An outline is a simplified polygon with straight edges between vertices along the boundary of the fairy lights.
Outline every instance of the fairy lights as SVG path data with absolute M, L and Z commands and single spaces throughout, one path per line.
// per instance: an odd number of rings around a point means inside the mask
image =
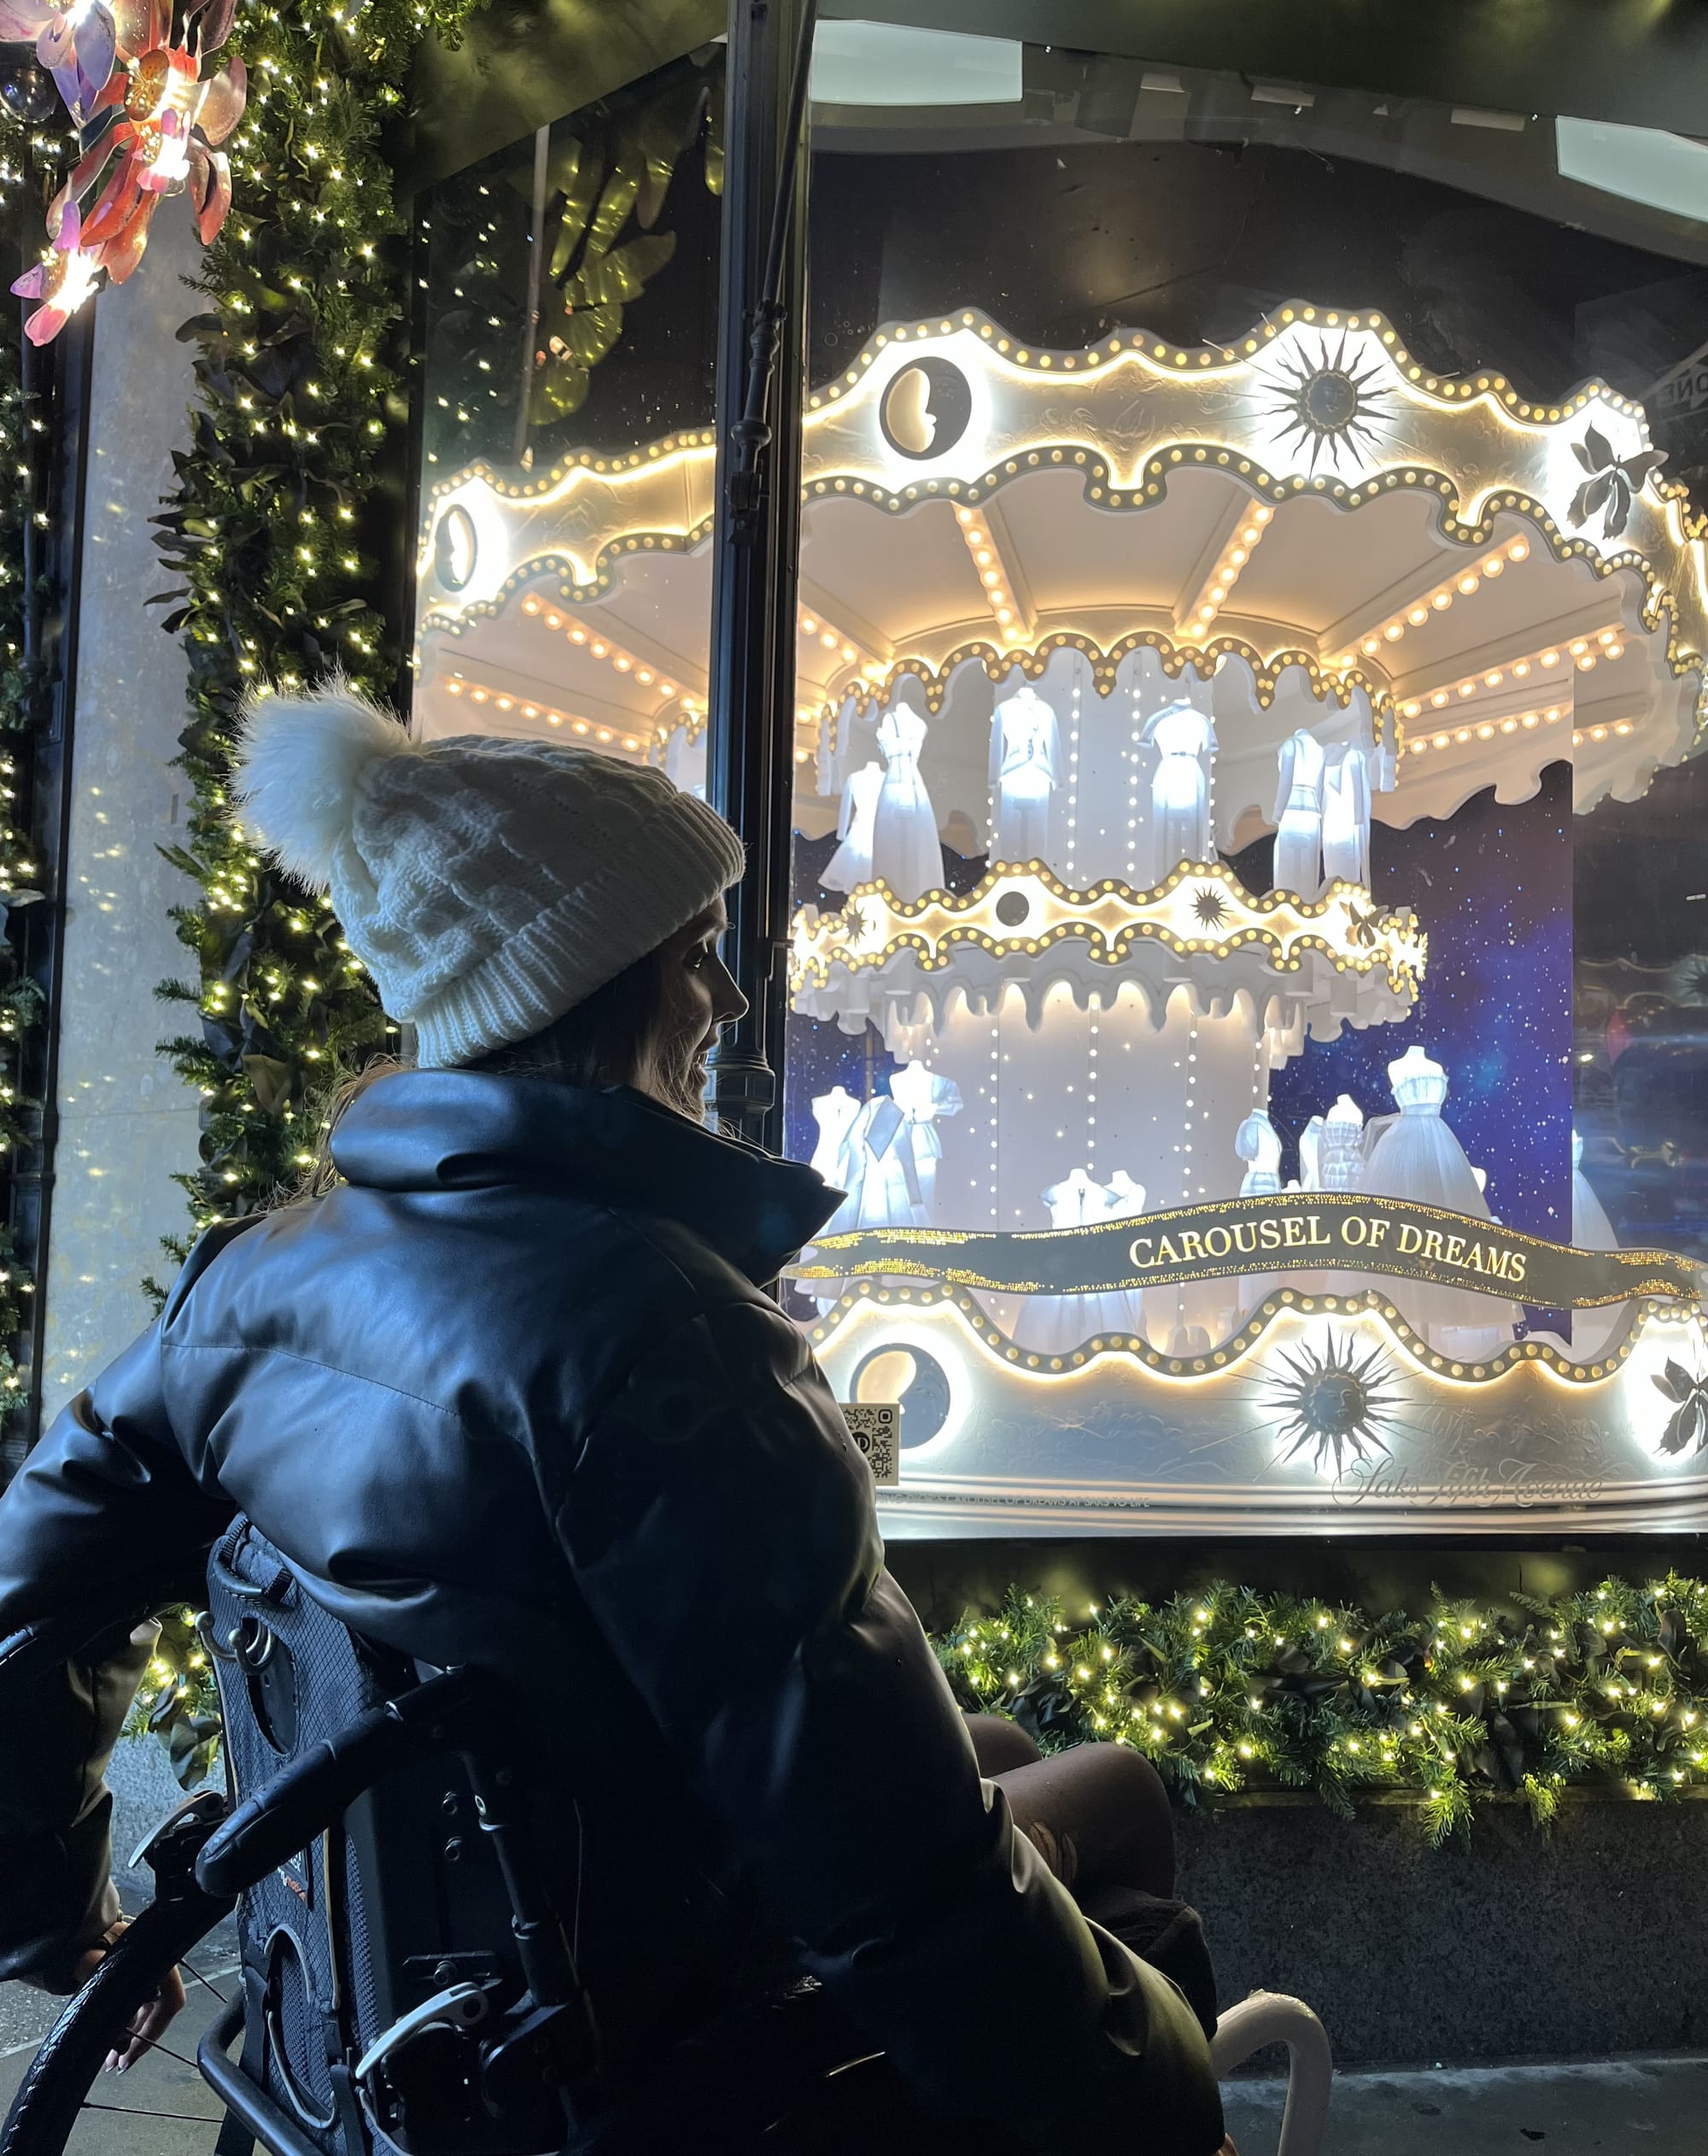
M 1247 506 L 1215 564 L 1189 604 L 1177 615 L 1176 631 L 1202 638 L 1229 600 L 1238 580 L 1261 544 L 1275 513 L 1271 506 L 1261 502 Z
M 979 581 L 983 597 L 1005 639 L 1026 631 L 1000 551 L 986 519 L 964 506 L 956 510 L 956 521 Z
M 1473 568 L 1459 571 L 1379 623 L 1356 641 L 1355 649 L 1367 658 L 1378 658 L 1411 633 L 1423 630 L 1433 618 L 1475 594 L 1487 583 L 1500 577 L 1508 565 L 1522 563 L 1530 554 L 1530 542 L 1521 537 L 1480 560 Z M 1355 663 L 1354 648 L 1345 648 L 1333 665 L 1341 669 Z

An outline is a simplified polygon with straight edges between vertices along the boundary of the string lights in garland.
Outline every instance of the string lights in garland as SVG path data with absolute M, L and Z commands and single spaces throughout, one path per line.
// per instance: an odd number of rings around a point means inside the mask
M 1397 1610 L 1384 1616 L 1220 1584 L 1155 1608 L 1127 1596 L 1069 1614 L 1059 1602 L 1011 1591 L 997 1615 L 968 1620 L 934 1643 L 963 1707 L 1013 1716 L 1048 1749 L 1090 1740 L 1132 1745 L 1154 1761 L 1179 1802 L 1197 1805 L 1247 1788 L 1304 1790 L 1347 1817 L 1361 1795 L 1395 1791 L 1415 1798 L 1433 1843 L 1467 1828 L 1479 1804 L 1500 1795 L 1523 1798 L 1540 1826 L 1553 1820 L 1563 1789 L 1593 1780 L 1652 1801 L 1708 1788 L 1708 1584 L 1671 1575 L 1642 1586 L 1611 1578 L 1587 1592 L 1547 1600 L 1515 1596 L 1511 1609 L 1435 1596 L 1421 1620 Z
M 1011 1589 L 996 1615 L 968 1620 L 933 1642 L 962 1708 L 1012 1717 L 1050 1753 L 1084 1741 L 1128 1744 L 1153 1760 L 1178 1802 L 1203 1807 L 1246 1790 L 1298 1790 L 1351 1819 L 1360 1796 L 1388 1793 L 1415 1799 L 1427 1837 L 1436 1845 L 1468 1829 L 1478 1807 L 1501 1797 L 1521 1799 L 1546 1830 L 1566 1788 L 1594 1784 L 1654 1802 L 1708 1788 L 1708 1583 L 1671 1574 L 1644 1586 L 1614 1578 L 1581 1593 L 1498 1608 L 1436 1596 L 1421 1620 L 1398 1610 L 1383 1615 L 1220 1584 L 1155 1608 L 1132 1596 L 1068 1612 L 1059 1600 Z M 193 1626 L 167 1624 L 128 1728 L 165 1743 L 186 1786 L 210 1766 L 218 1735 L 218 1694 Z
M 230 757 L 245 694 L 310 683 L 341 665 L 354 685 L 385 696 L 398 671 L 396 639 L 377 606 L 378 565 L 395 512 L 382 489 L 407 417 L 399 378 L 405 295 L 404 230 L 377 137 L 401 104 L 411 57 L 424 37 L 455 40 L 476 0 L 376 0 L 356 15 L 303 0 L 297 5 L 246 9 L 237 29 L 248 65 L 249 103 L 231 139 L 232 209 L 196 280 L 208 305 L 182 332 L 196 343 L 198 403 L 190 448 L 176 454 L 177 494 L 157 519 L 161 552 L 178 578 L 165 626 L 184 636 L 192 716 L 180 743 L 193 794 L 187 842 L 169 857 L 201 887 L 201 902 L 174 910 L 178 935 L 195 959 L 196 978 L 164 983 L 159 993 L 193 1014 L 195 1025 L 161 1046 L 203 1100 L 200 1168 L 183 1176 L 196 1230 L 257 1210 L 302 1175 L 322 1134 L 328 1085 L 388 1042 L 389 1029 L 330 911 L 274 872 L 227 823 Z M 191 1237 L 165 1245 L 181 1261 Z
M 0 905 L 7 924 L 0 949 L 0 1219 L 4 1217 L 15 1163 L 32 1138 L 35 1104 L 25 1096 L 21 1069 L 39 1041 L 45 1018 L 44 999 L 23 970 L 20 915 L 41 899 L 41 862 L 32 835 L 33 735 L 45 712 L 45 686 L 40 663 L 26 648 L 26 614 L 35 597 L 28 588 L 26 534 L 46 522 L 38 489 L 50 425 L 33 392 L 26 390 L 20 339 L 20 317 L 14 312 L 0 345 Z M 38 70 L 27 67 L 0 75 L 0 244 L 15 261 L 24 253 L 26 230 L 67 165 L 76 141 L 57 125 L 50 86 Z M 24 1404 L 26 1390 L 15 1344 L 26 1324 L 34 1280 L 16 1256 L 9 1228 L 0 1224 L 0 1441 L 11 1435 L 10 1419 Z

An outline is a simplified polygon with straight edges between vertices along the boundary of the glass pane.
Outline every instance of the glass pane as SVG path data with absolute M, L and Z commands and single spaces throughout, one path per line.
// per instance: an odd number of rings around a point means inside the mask
M 1708 1380 L 1688 1263 L 1615 1255 L 1623 1245 L 1708 1253 L 1708 864 L 1698 746 L 1708 618 L 1697 505 L 1708 482 L 1708 236 L 1696 145 L 1670 138 L 1222 75 L 1049 46 L 950 38 L 923 7 L 912 25 L 827 25 L 815 74 L 810 379 L 803 525 L 788 1141 L 851 1194 L 834 1227 L 862 1239 L 810 1257 L 790 1297 L 842 1397 L 903 1402 L 896 1532 L 1143 1521 L 1277 1527 L 1338 1518 L 1533 1526 L 1601 1492 L 1641 1520 L 1699 1499 L 1695 1413 Z
M 722 164 L 722 60 L 713 46 L 568 118 L 432 190 L 419 212 L 426 267 L 422 509 L 413 725 L 425 737 L 472 731 L 577 741 L 627 760 L 661 764 L 680 784 L 703 787 L 710 612 L 709 550 Z

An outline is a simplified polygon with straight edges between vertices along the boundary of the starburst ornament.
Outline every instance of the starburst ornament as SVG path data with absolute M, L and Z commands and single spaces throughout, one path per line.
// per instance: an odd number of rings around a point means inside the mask
M 1320 341 L 1314 366 L 1301 343 L 1296 351 L 1278 353 L 1275 372 L 1264 383 L 1270 395 L 1266 415 L 1279 422 L 1280 439 L 1290 447 L 1309 450 L 1309 472 L 1314 475 L 1321 460 L 1338 471 L 1343 456 L 1349 470 L 1369 460 L 1387 427 L 1390 414 L 1389 399 L 1379 387 L 1380 368 L 1372 359 L 1360 366 L 1355 347 L 1349 354 L 1347 338 L 1342 335 L 1331 356 L 1325 339 Z
M 1192 905 L 1194 917 L 1198 924 L 1208 929 L 1215 929 L 1222 926 L 1227 917 L 1227 907 L 1223 896 L 1212 888 L 1203 887 L 1195 893 Z
M 1359 1355 L 1350 1333 L 1337 1341 L 1331 1328 L 1320 1354 L 1307 1345 L 1295 1354 L 1283 1353 L 1280 1368 L 1269 1373 L 1269 1405 L 1283 1417 L 1279 1432 L 1287 1460 L 1312 1447 L 1313 1463 L 1320 1470 L 1331 1455 L 1336 1474 L 1343 1473 L 1348 1459 L 1359 1462 L 1389 1450 L 1380 1432 L 1394 1422 L 1399 1398 L 1391 1384 L 1393 1371 L 1378 1347 Z

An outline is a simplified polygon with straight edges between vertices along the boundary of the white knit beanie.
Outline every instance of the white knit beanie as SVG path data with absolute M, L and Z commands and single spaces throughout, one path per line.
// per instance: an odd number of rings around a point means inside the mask
M 663 773 L 579 747 L 472 735 L 415 744 L 394 717 L 337 681 L 309 695 L 259 694 L 246 706 L 236 781 L 244 825 L 294 877 L 329 896 L 352 950 L 372 973 L 387 1013 L 415 1028 L 422 1066 L 452 1067 L 538 1032 L 692 921 L 742 875 L 744 852 L 732 829 L 706 803 L 678 790 Z

